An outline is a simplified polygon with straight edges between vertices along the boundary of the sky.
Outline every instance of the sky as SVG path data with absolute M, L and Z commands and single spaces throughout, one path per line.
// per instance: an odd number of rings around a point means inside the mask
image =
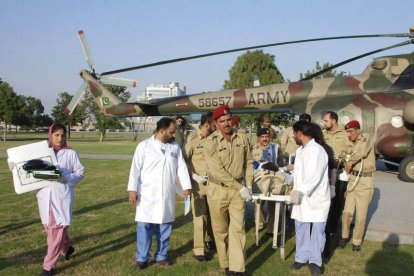
M 17 94 L 39 98 L 45 107 L 45 113 L 49 113 L 56 102 L 59 92 L 75 93 L 82 82 L 78 72 L 88 68 L 77 35 L 78 30 L 84 30 L 94 59 L 96 72 L 102 72 L 175 58 L 217 51 L 263 44 L 320 37 L 369 34 L 407 33 L 414 24 L 412 17 L 412 0 L 340 1 L 317 0 L 275 1 L 254 0 L 248 1 L 200 1 L 114 0 L 64 1 L 0 0 L 0 78 L 9 83 Z M 132 102 L 150 84 L 167 84 L 172 81 L 187 86 L 187 94 L 220 90 L 225 80 L 229 78 L 228 72 L 241 52 L 122 73 L 113 76 L 138 80 L 138 88 L 130 89 Z M 373 39 L 343 40 L 283 46 L 263 49 L 265 53 L 275 55 L 276 64 L 285 78 L 295 82 L 301 73 L 314 68 L 316 61 L 336 63 L 363 53 L 404 41 L 404 38 L 377 38 Z M 374 57 L 412 52 L 414 45 L 409 45 L 368 57 L 344 66 L 338 69 L 353 74 L 360 74 Z

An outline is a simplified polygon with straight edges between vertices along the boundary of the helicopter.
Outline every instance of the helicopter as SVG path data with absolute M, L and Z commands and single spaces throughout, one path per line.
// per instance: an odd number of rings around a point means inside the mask
M 414 182 L 414 53 L 376 57 L 360 74 L 319 79 L 314 78 L 349 62 L 384 51 L 414 43 L 414 26 L 409 33 L 347 36 L 328 37 L 275 43 L 228 50 L 168 60 L 96 74 L 93 61 L 83 30 L 78 33 L 85 56 L 91 70 L 84 70 L 79 73 L 84 82 L 66 109 L 66 113 L 70 115 L 73 111 L 88 87 L 95 101 L 103 113 L 109 116 L 134 117 L 188 114 L 208 112 L 223 104 L 228 104 L 233 113 L 257 113 L 270 112 L 277 113 L 288 112 L 296 114 L 305 113 L 311 114 L 313 118 L 319 118 L 328 110 L 337 112 L 342 125 L 353 119 L 360 121 L 362 130 L 375 139 L 375 154 L 388 166 L 397 166 L 400 180 Z M 108 77 L 108 75 L 171 63 L 240 51 L 291 44 L 326 40 L 364 38 L 367 37 L 408 37 L 407 41 L 365 53 L 333 65 L 295 82 L 288 82 L 248 88 L 232 89 L 153 100 L 123 103 L 101 83 L 108 83 L 127 86 L 135 86 L 137 81 Z

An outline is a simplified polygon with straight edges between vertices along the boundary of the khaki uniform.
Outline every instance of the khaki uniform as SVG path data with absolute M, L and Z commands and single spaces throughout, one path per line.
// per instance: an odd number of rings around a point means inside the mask
M 233 133 L 231 137 L 231 141 L 227 141 L 223 136 L 220 131 L 216 131 L 206 139 L 205 148 L 205 156 L 207 161 L 209 176 L 209 182 L 207 188 L 207 196 L 219 261 L 221 268 L 229 268 L 230 271 L 241 272 L 245 272 L 245 244 L 246 240 L 245 227 L 245 201 L 240 195 L 239 191 L 243 186 L 243 182 L 248 187 L 252 187 L 253 174 L 252 161 L 249 142 L 246 135 L 241 133 Z
M 345 203 L 345 194 L 347 186 L 347 181 L 341 181 L 338 179 L 337 162 L 335 162 L 335 168 L 329 170 L 330 185 L 335 186 L 335 192 L 336 196 L 332 199 L 325 230 L 326 235 L 325 250 L 324 248 L 325 255 L 331 255 L 331 246 L 330 235 L 336 232 L 338 228 Z M 333 158 L 337 161 L 342 154 L 342 152 L 347 150 L 347 145 L 349 141 L 345 130 L 343 126 L 338 126 L 336 131 L 328 131 L 325 129 L 322 130 L 325 142 L 332 150 L 333 154 Z
M 270 133 L 271 142 L 276 143 L 278 143 L 277 134 L 275 130 L 271 127 L 268 128 Z
M 213 239 L 210 216 L 206 193 L 206 185 L 201 185 L 192 179 L 192 198 L 191 198 L 193 218 L 194 235 L 193 248 L 194 255 L 199 256 L 205 255 L 204 243 L 214 240 Z M 195 173 L 199 175 L 206 176 L 208 171 L 208 167 L 206 163 L 206 159 L 204 157 L 204 146 L 206 138 L 201 135 L 200 130 L 196 133 L 191 133 L 187 139 L 185 146 L 184 155 L 191 173 L 189 174 Z
M 364 234 L 367 214 L 370 201 L 371 201 L 374 189 L 373 173 L 375 170 L 375 155 L 373 146 L 373 142 L 367 134 L 360 134 L 354 143 L 349 142 L 347 152 L 352 154 L 350 160 L 346 163 L 352 166 L 351 168 L 344 208 L 342 216 L 342 238 L 349 238 L 350 226 L 355 211 L 356 209 L 356 217 L 355 226 L 353 234 L 353 239 L 352 243 L 355 245 L 360 245 Z M 360 171 L 360 177 L 357 176 Z
M 345 130 L 342 126 L 338 126 L 337 130 L 334 132 L 330 132 L 325 129 L 323 130 L 323 134 L 325 142 L 331 147 L 334 153 L 334 158 L 338 160 L 342 153 L 342 151 L 347 149 L 347 145 L 349 141 L 347 137 L 347 134 Z
M 271 201 L 267 201 L 268 207 L 267 229 L 267 233 L 273 233 L 274 217 L 275 206 L 275 202 Z M 261 147 L 259 143 L 255 144 L 257 145 L 252 146 L 252 154 L 253 160 L 257 161 L 259 162 L 262 158 L 262 153 L 263 149 Z M 258 228 L 263 229 L 265 221 L 263 209 L 263 203 L 261 203 L 260 207 L 261 209 Z M 255 174 L 254 175 L 254 180 L 255 178 L 260 176 L 262 177 L 261 181 L 265 181 L 265 178 L 261 174 L 265 173 L 263 171 Z M 263 191 L 261 188 L 260 181 L 258 187 L 253 187 L 253 190 L 260 190 L 261 193 L 266 193 L 269 191 Z M 255 222 L 256 220 L 256 204 L 255 207 L 255 211 L 254 209 L 255 218 Z M 279 157 L 280 150 L 279 146 L 278 149 L 277 156 Z M 253 182 L 256 183 L 256 181 Z
M 288 127 L 282 134 L 280 140 L 281 151 L 284 153 L 286 153 L 289 155 L 295 154 L 297 147 L 298 147 L 294 139 L 293 130 L 293 128 L 292 127 Z

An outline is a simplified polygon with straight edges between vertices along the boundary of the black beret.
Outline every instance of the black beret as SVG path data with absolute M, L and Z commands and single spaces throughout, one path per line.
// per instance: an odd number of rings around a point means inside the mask
M 261 135 L 265 135 L 266 134 L 270 135 L 270 130 L 267 128 L 260 128 L 257 132 L 257 136 L 260 137 Z

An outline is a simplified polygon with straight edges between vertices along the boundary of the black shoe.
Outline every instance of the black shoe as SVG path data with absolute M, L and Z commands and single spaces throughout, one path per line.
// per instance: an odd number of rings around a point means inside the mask
M 313 263 L 310 263 L 309 266 L 310 271 L 312 276 L 314 276 L 321 275 L 322 273 L 322 267 L 319 266 Z
M 354 245 L 353 243 L 352 247 L 352 251 L 359 252 L 357 251 L 361 251 L 361 245 Z
M 148 261 L 144 262 L 136 261 L 136 265 L 137 269 L 142 270 L 148 267 Z
M 216 246 L 214 242 L 212 241 L 208 241 L 206 242 L 205 243 L 205 248 L 210 251 L 212 251 L 216 250 Z
M 205 262 L 206 261 L 206 257 L 203 255 L 194 255 L 194 257 L 197 261 L 201 262 Z
M 164 267 L 169 266 L 172 264 L 167 260 L 163 260 L 155 262 L 158 264 L 158 265 Z
M 341 248 L 345 248 L 346 244 L 348 243 L 349 239 L 343 238 L 342 237 L 339 241 L 338 246 Z
M 225 275 L 228 276 L 232 276 L 233 274 L 233 272 L 229 271 L 229 268 L 225 268 L 224 271 Z
M 296 261 L 290 266 L 291 270 L 295 270 L 295 271 L 300 269 L 301 268 L 307 264 L 305 263 L 303 263 L 297 262 Z
M 64 259 L 67 260 L 69 260 L 71 256 L 75 251 L 75 248 L 73 246 L 69 246 L 69 247 L 65 255 L 64 254 Z
M 53 270 L 49 271 L 46 270 L 44 268 L 40 274 L 40 276 L 48 276 L 53 275 L 52 271 Z

